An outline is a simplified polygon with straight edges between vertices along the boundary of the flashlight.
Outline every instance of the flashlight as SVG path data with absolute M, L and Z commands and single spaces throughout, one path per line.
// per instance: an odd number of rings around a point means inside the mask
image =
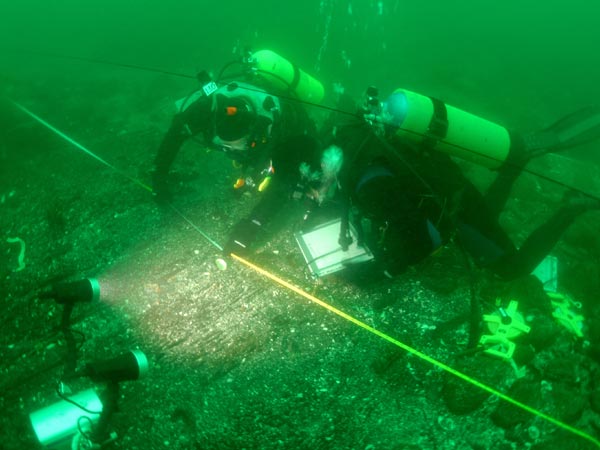
M 146 355 L 142 352 L 138 350 L 133 350 L 110 359 L 92 362 L 87 364 L 79 375 L 88 377 L 94 381 L 99 382 L 109 382 L 132 381 L 142 378 L 148 373 L 149 365 Z
M 42 299 L 54 299 L 57 303 L 66 304 L 72 304 L 78 302 L 95 302 L 99 300 L 100 296 L 100 285 L 97 279 L 93 278 L 87 278 L 85 279 L 69 282 L 58 283 L 53 285 L 48 289 L 41 293 L 39 297 Z

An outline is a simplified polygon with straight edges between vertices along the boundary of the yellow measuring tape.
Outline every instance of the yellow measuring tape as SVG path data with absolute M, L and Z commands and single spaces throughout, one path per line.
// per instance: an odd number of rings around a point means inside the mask
M 600 441 L 588 434 L 523 403 L 522 403 L 483 383 L 403 343 L 323 301 L 298 287 L 284 280 L 260 267 L 237 255 L 231 254 L 232 258 L 278 284 L 288 289 L 330 311 L 348 321 L 402 349 L 435 366 L 509 403 L 549 422 L 561 428 L 585 439 L 600 447 Z

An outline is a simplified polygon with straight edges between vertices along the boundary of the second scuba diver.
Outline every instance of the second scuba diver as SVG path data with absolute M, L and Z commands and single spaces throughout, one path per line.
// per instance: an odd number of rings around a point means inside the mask
M 345 162 L 339 177 L 345 189 L 346 213 L 342 214 L 342 220 L 352 220 L 358 231 L 358 239 L 368 246 L 375 255 L 377 271 L 390 277 L 421 261 L 453 238 L 471 255 L 477 265 L 486 268 L 505 279 L 513 279 L 530 274 L 549 253 L 571 223 L 581 214 L 592 209 L 600 209 L 600 200 L 575 192 L 567 192 L 559 209 L 542 225 L 531 233 L 518 249 L 498 222 L 515 181 L 531 158 L 595 140 L 600 136 L 600 113 L 591 107 L 563 118 L 547 130 L 522 136 L 433 99 L 403 90 L 397 90 L 384 102 L 379 102 L 375 90 L 371 89 L 356 118 L 337 126 L 334 141 L 344 152 Z M 498 170 L 495 180 L 483 194 L 467 179 L 449 154 L 468 159 Z M 340 245 L 348 241 L 347 224 L 341 226 Z

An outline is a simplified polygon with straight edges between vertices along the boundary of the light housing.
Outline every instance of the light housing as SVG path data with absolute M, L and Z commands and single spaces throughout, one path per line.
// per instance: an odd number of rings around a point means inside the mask
M 133 350 L 113 358 L 94 362 L 86 364 L 82 374 L 97 382 L 115 382 L 136 380 L 144 377 L 148 373 L 149 365 L 146 355 L 141 351 L 137 350 Z
M 80 426 L 94 424 L 98 422 L 103 409 L 103 405 L 98 395 L 94 389 L 89 389 L 69 397 L 70 401 L 62 400 L 30 414 L 30 420 L 36 436 L 42 446 L 58 450 L 68 450 L 72 448 L 72 440 L 79 432 Z M 81 421 L 82 416 L 90 420 L 86 423 Z
M 100 285 L 97 279 L 93 278 L 87 278 L 75 281 L 58 283 L 50 286 L 50 288 L 41 293 L 39 297 L 43 299 L 54 299 L 57 303 L 66 304 L 72 304 L 78 302 L 95 302 L 99 300 L 100 296 Z

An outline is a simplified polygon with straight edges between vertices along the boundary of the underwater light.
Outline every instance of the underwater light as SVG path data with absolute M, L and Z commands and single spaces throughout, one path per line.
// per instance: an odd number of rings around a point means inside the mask
M 83 427 L 87 428 L 98 423 L 103 407 L 101 400 L 94 389 L 88 389 L 30 414 L 30 420 L 35 434 L 40 444 L 44 447 L 63 450 L 72 449 L 72 443 Z
M 97 279 L 93 278 L 87 278 L 85 279 L 69 282 L 58 283 L 51 286 L 40 294 L 39 298 L 44 299 L 53 299 L 57 302 L 63 304 L 72 304 L 78 302 L 95 302 L 99 300 L 100 296 L 100 285 Z
M 142 378 L 148 373 L 149 365 L 146 355 L 142 352 L 138 350 L 133 350 L 113 358 L 94 362 L 86 364 L 84 369 L 77 375 L 90 377 L 93 381 L 100 382 L 108 382 L 131 381 Z
M 37 439 L 44 448 L 50 448 L 56 450 L 68 450 L 86 448 L 101 448 L 104 444 L 114 441 L 117 437 L 116 432 L 108 433 L 107 427 L 110 419 L 114 412 L 118 410 L 117 403 L 120 397 L 118 382 L 137 380 L 145 376 L 149 368 L 148 360 L 144 353 L 138 350 L 133 350 L 113 358 L 89 363 L 79 372 L 74 376 L 87 377 L 96 382 L 108 382 L 107 388 L 101 398 L 94 388 L 67 397 L 59 393 L 61 397 L 60 401 L 30 414 L 30 420 Z

